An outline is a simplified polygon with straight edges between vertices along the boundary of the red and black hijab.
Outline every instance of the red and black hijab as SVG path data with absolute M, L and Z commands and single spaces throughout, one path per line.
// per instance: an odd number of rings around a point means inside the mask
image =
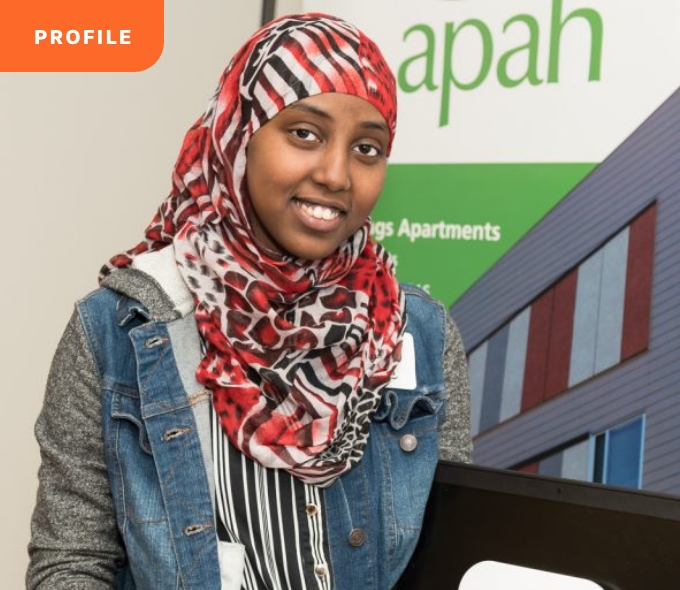
M 386 251 L 370 238 L 370 220 L 328 257 L 317 261 L 272 256 L 256 245 L 247 215 L 246 148 L 251 135 L 285 107 L 308 96 L 334 91 L 367 99 L 384 116 L 393 138 L 396 122 L 396 91 L 394 78 L 376 45 L 355 27 L 330 15 L 308 14 L 283 17 L 258 30 L 237 53 L 222 76 L 208 108 L 188 132 L 173 172 L 173 189 L 145 231 L 145 239 L 134 248 L 113 258 L 101 274 L 129 265 L 136 255 L 173 246 L 179 270 L 195 299 L 195 313 L 205 352 L 197 370 L 197 380 L 213 392 L 213 403 L 229 441 L 249 457 L 267 467 L 286 469 L 305 482 L 326 486 L 361 458 L 369 433 L 370 420 L 379 403 L 381 394 L 399 359 L 404 323 L 404 301 L 395 276 L 394 266 Z

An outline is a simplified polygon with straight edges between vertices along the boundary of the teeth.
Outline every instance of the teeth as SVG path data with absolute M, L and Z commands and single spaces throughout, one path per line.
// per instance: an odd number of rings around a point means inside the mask
M 339 211 L 335 209 L 331 208 L 324 207 L 319 205 L 311 205 L 304 203 L 299 203 L 304 211 L 311 216 L 318 219 L 331 220 L 339 216 Z

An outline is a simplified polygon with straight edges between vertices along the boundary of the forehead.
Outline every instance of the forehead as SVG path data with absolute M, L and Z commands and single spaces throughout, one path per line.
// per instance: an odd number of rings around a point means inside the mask
M 285 118 L 299 114 L 305 114 L 332 122 L 353 123 L 359 126 L 370 128 L 389 134 L 389 127 L 381 113 L 369 101 L 356 96 L 340 93 L 323 93 L 294 102 L 281 111 L 277 117 L 281 115 Z

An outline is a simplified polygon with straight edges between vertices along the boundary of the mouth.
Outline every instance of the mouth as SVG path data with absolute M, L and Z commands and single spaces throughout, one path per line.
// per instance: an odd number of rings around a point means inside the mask
M 303 200 L 296 197 L 292 200 L 301 217 L 305 223 L 314 229 L 325 231 L 331 231 L 337 227 L 347 213 L 339 207 L 308 200 Z

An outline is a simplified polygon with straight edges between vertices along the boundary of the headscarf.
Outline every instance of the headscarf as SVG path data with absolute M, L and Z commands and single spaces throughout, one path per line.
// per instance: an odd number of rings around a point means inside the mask
M 174 245 L 177 266 L 194 298 L 197 325 L 204 344 L 204 354 L 196 373 L 198 381 L 212 391 L 214 408 L 231 443 L 250 458 L 267 467 L 285 469 L 307 483 L 326 486 L 360 460 L 368 439 L 371 418 L 380 401 L 380 394 L 399 360 L 404 323 L 404 298 L 396 280 L 394 265 L 387 252 L 370 238 L 370 219 L 331 255 L 319 260 L 304 260 L 288 255 L 277 257 L 256 245 L 247 215 L 249 202 L 246 180 L 246 147 L 253 134 L 285 107 L 303 98 L 325 92 L 345 93 L 365 99 L 381 113 L 390 128 L 390 147 L 396 125 L 396 91 L 394 78 L 376 45 L 355 27 L 333 16 L 310 13 L 280 18 L 257 31 L 236 54 L 222 76 L 208 108 L 187 133 L 172 175 L 173 188 L 147 228 L 144 240 L 134 248 L 113 258 L 102 270 L 101 279 L 116 268 L 128 266 L 136 255 Z

